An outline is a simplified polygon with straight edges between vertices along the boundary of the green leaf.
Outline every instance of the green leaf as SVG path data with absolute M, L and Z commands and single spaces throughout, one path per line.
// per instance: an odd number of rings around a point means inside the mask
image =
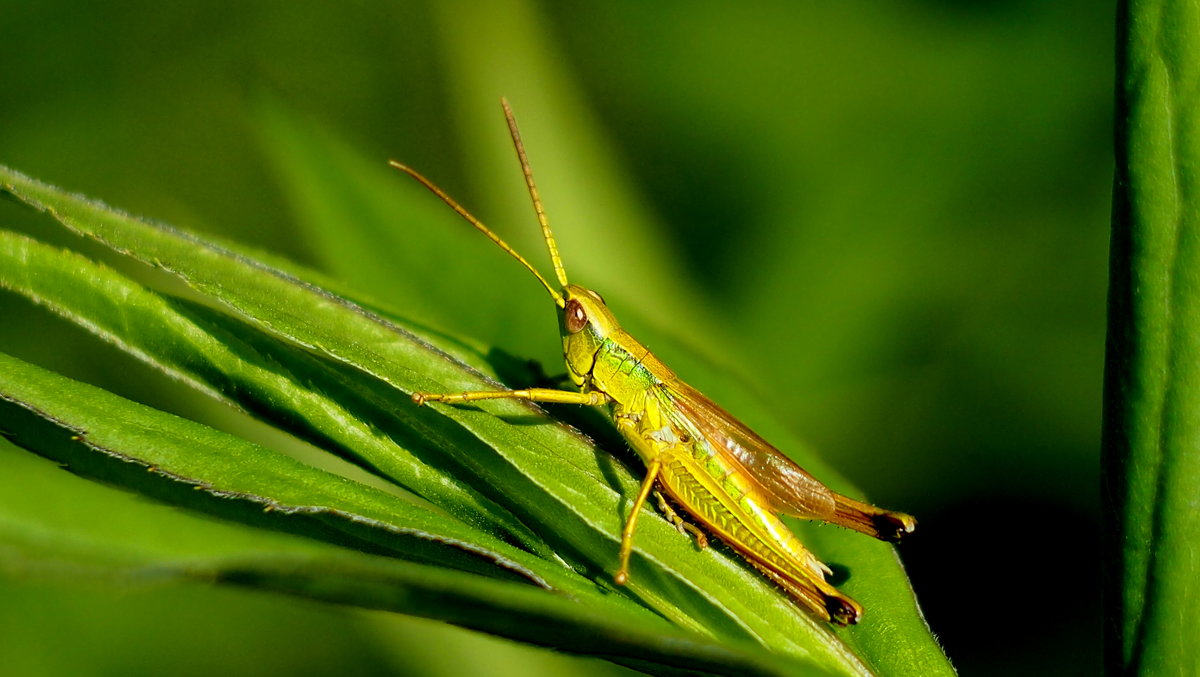
M 0 285 L 40 303 L 162 370 L 214 396 L 255 413 L 282 428 L 369 465 L 399 485 L 471 522 L 539 550 L 542 541 L 499 506 L 454 478 L 430 469 L 427 459 L 439 460 L 427 445 L 402 445 L 384 431 L 388 417 L 378 411 L 387 404 L 372 403 L 370 394 L 357 392 L 337 370 L 284 342 L 266 339 L 198 306 L 160 296 L 112 270 L 72 253 L 60 251 L 10 232 L 0 231 Z
M 0 353 L 0 397 L 4 401 L 4 436 L 78 471 L 170 501 L 266 527 L 282 529 L 349 546 L 357 546 L 477 572 L 525 579 L 546 587 L 581 594 L 594 592 L 594 586 L 584 585 L 566 572 L 451 518 L 400 497 L 309 466 L 291 458 L 199 424 L 132 404 L 105 392 L 44 371 Z
M 1186 629 L 1200 624 L 1200 563 L 1194 555 L 1200 532 L 1196 498 L 1200 493 L 1200 296 L 1200 8 L 1194 3 L 1153 0 L 1124 3 L 1120 17 L 1117 134 L 1117 175 L 1111 253 L 1108 352 L 1106 362 L 1103 501 L 1113 530 L 1106 544 L 1107 584 L 1106 665 L 1110 673 L 1132 675 L 1200 674 L 1200 648 L 1185 639 Z
M 673 631 L 661 618 L 617 598 L 579 597 L 369 554 L 294 535 L 204 517 L 146 501 L 132 494 L 84 481 L 49 463 L 0 443 L 0 574 L 7 576 L 101 578 L 131 584 L 183 580 L 224 582 L 357 606 L 421 615 L 565 650 L 605 654 L 620 662 L 646 667 L 780 674 L 811 669 Z M 144 407 L 0 354 L 0 411 L 8 436 L 51 457 L 71 457 L 70 466 L 117 479 L 132 472 L 157 477 L 229 501 L 271 506 L 286 517 L 313 515 L 335 522 L 462 546 L 434 532 L 454 528 L 448 521 L 422 518 L 394 498 L 312 469 L 223 433 Z M 287 505 L 242 490 L 268 484 L 293 503 Z M 202 482 L 175 473 L 191 467 L 210 480 Z M 151 457 L 167 460 L 165 466 L 147 466 Z M 358 515 L 329 505 L 355 505 Z M 315 499 L 326 503 L 299 505 Z
M 511 292 L 524 281 L 524 272 L 500 256 L 449 256 L 447 252 L 490 252 L 491 244 L 463 225 L 460 219 L 416 182 L 387 165 L 384 155 L 367 159 L 327 131 L 310 122 L 299 120 L 279 105 L 269 101 L 260 106 L 265 150 L 292 208 L 292 219 L 322 263 L 322 268 L 402 313 L 406 320 L 454 331 L 464 336 L 491 335 L 510 323 L 515 307 L 534 315 L 546 309 L 546 298 Z M 478 285 L 479 275 L 496 275 L 497 285 Z M 533 330 L 513 327 L 515 341 Z M 552 318 L 547 318 L 546 329 L 553 327 Z M 512 280 L 512 286 L 499 281 Z
M 271 360 L 309 360 L 329 367 L 328 371 L 305 365 L 304 378 L 318 378 L 340 402 L 361 398 L 371 406 L 352 405 L 353 412 L 371 411 L 370 421 L 391 401 L 394 435 L 433 442 L 448 460 L 435 464 L 438 471 L 452 471 L 533 529 L 572 567 L 606 586 L 614 568 L 620 528 L 638 482 L 627 469 L 568 426 L 557 424 L 536 406 L 510 401 L 490 401 L 478 407 L 414 408 L 405 396 L 416 390 L 452 391 L 495 388 L 497 384 L 478 370 L 490 367 L 479 355 L 434 334 L 417 334 L 384 317 L 306 283 L 294 267 L 289 274 L 225 247 L 140 221 L 8 171 L 2 172 L 4 186 L 17 197 L 48 210 L 61 222 L 122 252 L 178 275 L 204 297 L 247 322 L 244 326 L 173 301 L 172 310 L 202 319 L 253 346 L 302 345 L 311 356 L 272 349 Z M 944 674 L 951 671 L 925 628 L 891 548 L 854 535 L 821 530 L 819 553 L 836 552 L 837 562 L 853 571 L 848 591 L 876 607 L 860 627 L 838 632 L 801 611 L 724 547 L 698 552 L 666 522 L 648 514 L 640 523 L 630 587 L 622 589 L 677 623 L 735 644 L 753 639 L 781 654 L 804 659 L 843 674 L 864 674 L 874 669 L 891 674 Z M 434 342 L 455 351 L 456 358 L 434 347 Z M 370 453 L 360 452 L 374 466 Z

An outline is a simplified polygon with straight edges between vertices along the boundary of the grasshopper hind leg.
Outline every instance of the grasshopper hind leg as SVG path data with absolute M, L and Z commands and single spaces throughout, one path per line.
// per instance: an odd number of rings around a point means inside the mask
M 861 620 L 863 609 L 857 602 L 824 582 L 820 576 L 809 579 L 794 577 L 759 563 L 750 561 L 756 568 L 795 599 L 829 622 L 842 626 L 854 625 Z

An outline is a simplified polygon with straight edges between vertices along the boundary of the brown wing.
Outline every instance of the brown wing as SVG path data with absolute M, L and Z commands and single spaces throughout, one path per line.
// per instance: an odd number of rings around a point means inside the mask
M 677 421 L 682 425 L 693 428 L 719 452 L 735 459 L 762 488 L 767 499 L 777 512 L 804 518 L 830 520 L 837 510 L 836 494 L 790 459 L 785 456 L 742 423 L 698 391 L 685 383 L 678 381 L 662 389 L 674 406 L 663 408 L 685 420 Z

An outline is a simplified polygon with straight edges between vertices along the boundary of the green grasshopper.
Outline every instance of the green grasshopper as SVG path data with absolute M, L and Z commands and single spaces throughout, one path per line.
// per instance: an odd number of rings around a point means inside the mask
M 624 585 L 629 579 L 629 562 L 638 515 L 653 489 L 666 517 L 681 531 L 691 531 L 701 549 L 708 544 L 703 531 L 678 516 L 662 493 L 803 605 L 823 619 L 843 626 L 859 622 L 863 608 L 824 579 L 832 571 L 807 550 L 778 517 L 783 514 L 833 523 L 886 541 L 898 541 L 915 530 L 915 519 L 906 514 L 887 511 L 835 493 L 723 409 L 683 381 L 635 338 L 623 330 L 599 293 L 568 282 L 510 106 L 501 99 L 509 130 L 561 290 L 554 287 L 521 255 L 433 183 L 414 170 L 394 161 L 389 164 L 411 176 L 524 266 L 542 283 L 559 309 L 559 324 L 568 376 L 579 391 L 540 388 L 448 394 L 413 393 L 416 405 L 432 402 L 459 403 L 501 398 L 607 407 L 617 429 L 646 464 L 646 474 L 623 529 L 614 582 Z

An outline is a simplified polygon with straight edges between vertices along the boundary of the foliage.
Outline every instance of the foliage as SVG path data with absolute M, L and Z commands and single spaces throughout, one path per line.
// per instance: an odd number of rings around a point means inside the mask
M 1200 456 L 1196 450 L 1200 425 L 1200 173 L 1200 9 L 1192 2 L 1130 1 L 1122 9 L 1117 178 L 1113 224 L 1109 338 L 1106 384 L 1104 500 L 1113 528 L 1106 542 L 1108 621 L 1106 625 L 1106 664 L 1112 674 L 1143 675 L 1197 674 L 1200 669 L 1200 650 L 1178 632 L 1200 621 L 1200 566 L 1193 552 L 1200 535 L 1200 517 L 1195 508 L 1200 485 Z
M 574 651 L 595 653 L 647 669 L 687 668 L 727 674 L 801 672 L 924 674 L 949 669 L 925 628 L 889 546 L 847 538 L 834 555 L 853 575 L 852 593 L 865 598 L 876 618 L 843 637 L 801 612 L 735 556 L 719 548 L 696 553 L 664 520 L 646 520 L 628 591 L 603 583 L 613 566 L 623 505 L 636 480 L 585 437 L 526 403 L 495 401 L 481 407 L 416 408 L 404 396 L 416 390 L 455 391 L 496 387 L 484 355 L 320 288 L 304 270 L 271 266 L 240 250 L 137 219 L 3 169 L 3 188 L 76 232 L 184 281 L 197 298 L 163 294 L 76 254 L 1 232 L 3 284 L 168 373 L 317 446 L 342 455 L 430 506 L 324 472 L 244 440 L 116 397 L 7 357 L 4 369 L 5 430 L 9 438 L 78 472 L 239 523 L 206 534 L 189 515 L 148 507 L 145 525 L 125 494 L 112 492 L 119 517 L 104 522 L 120 532 L 96 532 L 89 520 L 58 532 L 30 505 L 32 525 L 17 523 L 17 531 L 36 530 L 38 539 L 12 537 L 22 561 L 63 560 L 81 567 L 115 564 L 117 571 L 197 576 L 362 606 L 419 614 Z M 104 515 L 103 493 L 86 487 L 86 499 L 67 502 L 93 519 Z M 791 668 L 749 648 L 756 641 L 797 662 Z M 45 466 L 26 463 L 34 481 L 53 482 Z M 258 535 L 257 530 L 284 531 L 307 539 Z M 512 582 L 515 578 L 553 592 L 537 592 Z M 163 543 L 161 535 L 198 532 Z M 62 502 L 67 487 L 46 493 Z M 92 534 L 85 549 L 79 532 Z

